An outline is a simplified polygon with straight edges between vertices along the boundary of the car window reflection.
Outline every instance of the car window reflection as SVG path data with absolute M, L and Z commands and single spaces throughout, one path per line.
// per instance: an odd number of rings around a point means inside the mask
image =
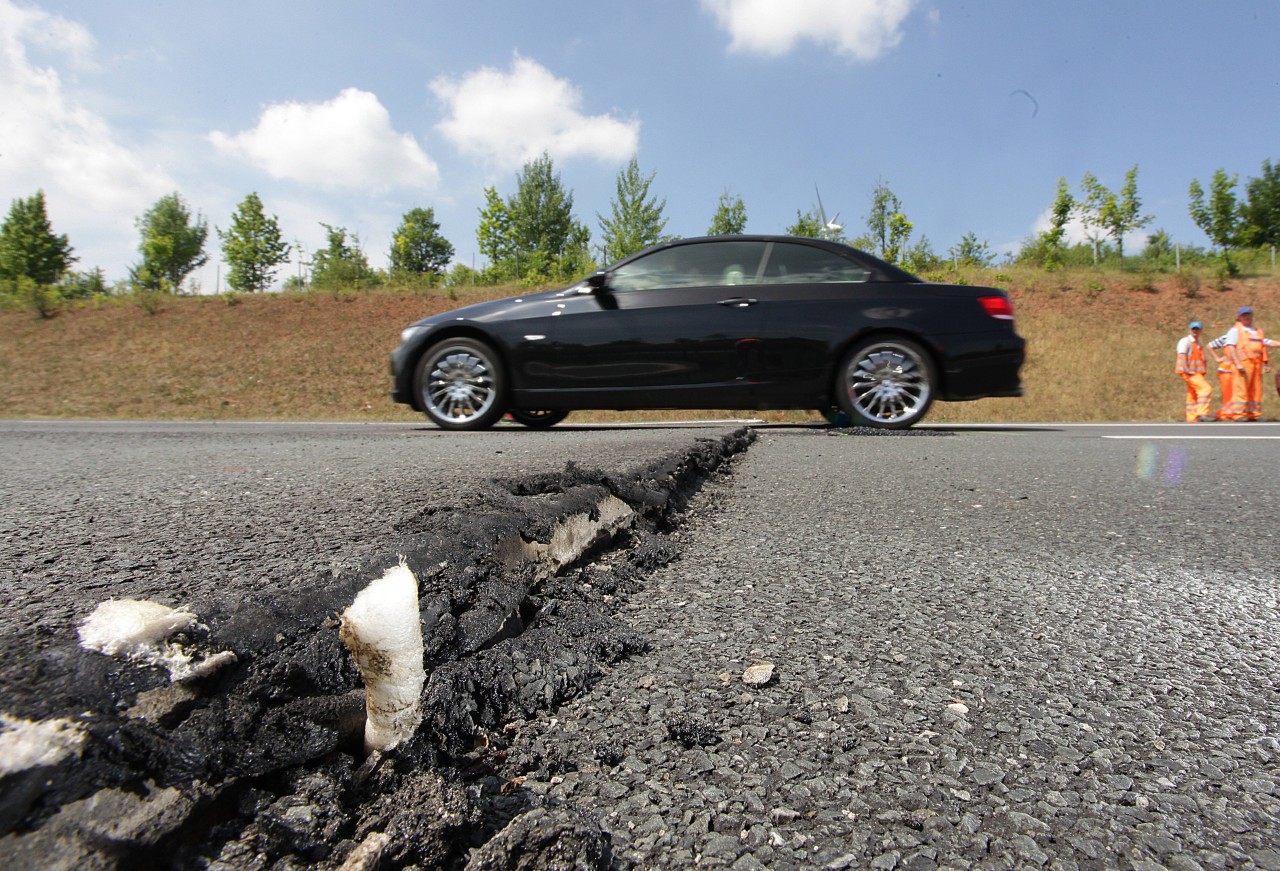
M 778 243 L 773 246 L 762 275 L 762 284 L 856 283 L 863 283 L 870 280 L 871 273 L 868 268 L 826 250 L 796 244 Z
M 611 291 L 625 293 L 654 288 L 751 285 L 757 282 L 761 264 L 766 246 L 764 242 L 727 242 L 683 245 L 658 251 L 617 268 L 610 278 Z

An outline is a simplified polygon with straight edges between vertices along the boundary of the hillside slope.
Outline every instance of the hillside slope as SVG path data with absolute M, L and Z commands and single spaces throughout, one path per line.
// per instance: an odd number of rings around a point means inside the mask
M 174 298 L 153 316 L 134 304 L 116 300 L 66 310 L 45 321 L 28 312 L 0 313 L 0 418 L 221 419 L 390 421 L 422 419 L 389 400 L 388 356 L 402 328 L 422 316 L 503 291 L 478 291 L 452 302 L 439 291 L 376 292 L 241 297 L 233 305 L 221 297 Z M 1023 371 L 1024 398 L 936 404 L 928 419 L 933 422 L 1010 421 L 1180 421 L 1184 387 L 1173 371 L 1174 347 L 1192 317 L 1205 322 L 1207 339 L 1228 329 L 1240 304 L 1257 308 L 1257 324 L 1280 337 L 1280 277 L 1240 279 L 1219 290 L 1208 285 L 1189 291 L 1186 281 L 1088 273 L 1010 276 L 979 272 L 965 277 L 972 283 L 1005 286 L 1013 297 L 1018 329 L 1029 341 L 1029 360 Z M 576 420 L 651 419 L 662 414 L 578 413 Z M 1280 418 L 1280 402 L 1270 386 L 1264 400 L 1264 418 Z M 771 419 L 814 419 L 809 413 L 765 415 Z

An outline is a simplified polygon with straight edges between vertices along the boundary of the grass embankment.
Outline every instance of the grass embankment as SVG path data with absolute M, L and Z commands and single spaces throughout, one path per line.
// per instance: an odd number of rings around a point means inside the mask
M 390 402 L 387 360 L 402 328 L 422 316 L 474 301 L 517 293 L 508 288 L 461 290 L 453 301 L 441 291 L 318 293 L 240 297 L 232 303 L 222 297 L 173 297 L 154 316 L 124 299 L 66 309 L 49 320 L 28 312 L 0 312 L 0 418 L 319 420 L 372 421 L 421 420 L 420 416 Z M 1204 321 L 1206 341 L 1227 330 L 1239 305 L 1254 305 L 1257 324 L 1280 336 L 1280 276 L 1233 279 L 1220 289 L 1207 279 L 1198 287 L 1184 277 L 1145 277 L 1124 273 L 1065 272 L 1049 274 L 1005 269 L 964 273 L 967 282 L 1004 287 L 1013 295 L 1018 331 L 1029 340 L 1029 359 L 1023 370 L 1024 398 L 935 404 L 930 422 L 1181 421 L 1185 389 L 1174 373 L 1174 347 L 1192 317 Z M 688 418 L 690 414 L 578 412 L 573 421 Z M 771 420 L 813 420 L 813 413 L 763 413 L 727 410 L 704 415 L 761 416 Z M 1280 418 L 1280 404 L 1268 382 L 1263 417 Z

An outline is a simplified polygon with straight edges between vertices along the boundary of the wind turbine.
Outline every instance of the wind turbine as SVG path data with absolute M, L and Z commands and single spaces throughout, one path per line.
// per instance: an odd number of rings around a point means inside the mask
M 826 215 L 825 211 L 817 185 L 815 183 L 815 193 L 817 196 L 822 227 L 822 238 L 833 240 L 837 239 L 844 227 L 837 223 L 839 215 L 838 211 L 829 221 Z

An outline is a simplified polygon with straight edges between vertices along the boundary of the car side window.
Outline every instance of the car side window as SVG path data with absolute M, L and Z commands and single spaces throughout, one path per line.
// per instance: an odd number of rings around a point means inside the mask
M 820 248 L 799 244 L 778 242 L 773 245 L 762 278 L 762 284 L 863 283 L 869 281 L 871 273 L 867 267 L 829 251 Z
M 664 249 L 618 267 L 610 277 L 610 289 L 615 292 L 631 292 L 654 288 L 749 285 L 756 283 L 766 242 L 731 241 L 680 245 Z

